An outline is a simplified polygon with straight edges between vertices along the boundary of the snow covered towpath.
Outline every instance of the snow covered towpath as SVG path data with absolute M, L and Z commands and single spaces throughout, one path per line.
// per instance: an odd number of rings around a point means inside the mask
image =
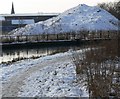
M 72 61 L 71 57 L 72 53 L 71 52 L 67 52 L 65 53 L 61 53 L 49 56 L 42 57 L 38 59 L 30 60 L 25 60 L 17 63 L 17 67 L 15 62 L 14 64 L 13 62 L 12 66 L 0 67 L 1 68 L 3 69 L 2 78 L 3 87 L 2 96 L 5 97 L 62 97 L 66 96 L 69 97 L 73 97 L 86 96 L 87 94 L 87 92 L 83 90 L 81 90 L 78 86 L 77 88 L 76 77 L 76 73 L 75 68 L 76 68 Z M 30 64 L 31 63 L 33 64 Z

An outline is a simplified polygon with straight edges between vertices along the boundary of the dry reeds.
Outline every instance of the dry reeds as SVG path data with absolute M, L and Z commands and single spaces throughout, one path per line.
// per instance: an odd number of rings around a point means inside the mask
M 85 56 L 82 60 L 78 57 L 81 55 L 74 55 L 74 62 L 76 66 L 76 71 L 78 75 L 78 82 L 82 82 L 86 83 L 87 90 L 89 91 L 89 96 L 92 97 L 120 97 L 120 56 L 119 52 L 120 46 L 120 36 L 115 34 L 111 40 L 104 40 L 99 43 L 100 44 L 95 44 L 95 42 L 91 42 L 90 46 L 89 47 L 90 50 L 86 50 L 88 51 L 84 52 Z M 84 79 L 82 78 L 85 77 Z

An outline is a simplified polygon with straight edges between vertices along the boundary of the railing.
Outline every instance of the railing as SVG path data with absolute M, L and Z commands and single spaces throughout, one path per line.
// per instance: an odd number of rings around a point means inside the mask
M 0 38 L 2 44 L 7 43 L 15 43 L 30 42 L 40 42 L 55 41 L 64 41 L 62 40 L 67 41 L 82 40 L 89 40 L 104 39 L 111 39 L 115 38 L 118 34 L 118 31 L 91 31 L 93 32 L 85 31 L 81 31 L 83 32 L 75 33 L 67 33 L 51 34 L 47 34 L 31 35 L 1 35 Z

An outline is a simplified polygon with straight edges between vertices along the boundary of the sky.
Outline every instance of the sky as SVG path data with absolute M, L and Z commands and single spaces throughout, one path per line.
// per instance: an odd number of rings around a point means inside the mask
M 88 5 L 93 6 L 97 4 L 97 3 L 104 2 L 112 2 L 116 0 L 0 0 L 0 14 L 10 14 L 11 12 L 12 1 L 14 3 L 15 13 L 59 13 L 63 12 L 68 9 L 76 6 L 80 4 L 84 4 L 83 3 Z

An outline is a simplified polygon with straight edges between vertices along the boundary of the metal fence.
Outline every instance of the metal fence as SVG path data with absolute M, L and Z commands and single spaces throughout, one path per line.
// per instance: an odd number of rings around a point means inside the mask
M 72 41 L 77 40 L 89 40 L 104 39 L 112 39 L 116 37 L 117 35 L 118 37 L 118 31 L 91 31 L 93 32 L 87 31 L 81 31 L 83 32 L 75 33 L 70 32 L 72 33 L 67 33 L 51 34 L 47 34 L 31 35 L 1 35 L 0 38 L 2 44 L 7 43 L 15 43 L 30 42 L 39 42 L 54 41 L 64 40 L 68 41 L 70 40 L 70 41 L 74 40 Z

